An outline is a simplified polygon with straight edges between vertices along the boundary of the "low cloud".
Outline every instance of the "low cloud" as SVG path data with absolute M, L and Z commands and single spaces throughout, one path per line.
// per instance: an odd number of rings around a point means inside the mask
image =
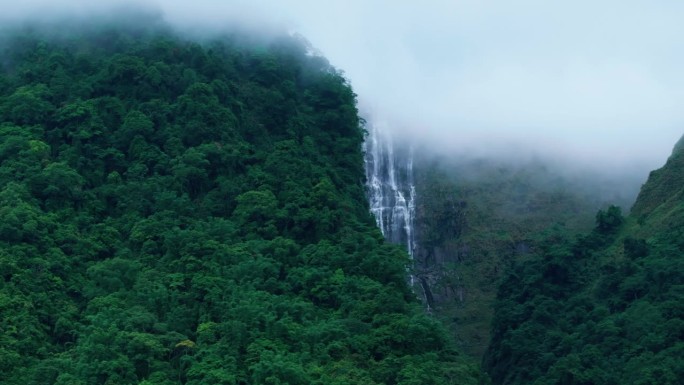
M 642 1 L 624 0 L 553 2 L 538 0 L 507 1 L 503 0 L 436 0 L 428 2 L 353 0 L 342 1 L 286 0 L 199 0 L 197 1 L 136 1 L 136 6 L 160 7 L 168 20 L 187 29 L 219 28 L 238 23 L 259 30 L 282 27 L 301 33 L 349 78 L 370 121 L 381 118 L 393 126 L 398 135 L 416 140 L 438 151 L 496 153 L 514 148 L 516 152 L 552 155 L 606 169 L 621 168 L 652 169 L 661 165 L 684 130 L 684 71 L 684 3 L 667 0 Z M 17 19 L 58 14 L 104 12 L 103 2 L 28 0 L 14 7 L 5 5 L 4 17 Z M 107 6 L 132 3 L 109 0 Z
M 302 31 L 336 64 L 347 72 L 364 105 L 397 126 L 408 136 L 452 152 L 468 148 L 499 153 L 504 147 L 556 156 L 605 168 L 624 167 L 654 168 L 662 164 L 676 141 L 684 132 L 684 115 L 680 107 L 684 102 L 684 25 L 680 21 L 684 13 L 684 4 L 668 1 L 581 1 L 563 3 L 543 1 L 434 1 L 423 4 L 405 2 L 383 7 L 354 2 L 333 11 L 343 17 L 302 20 Z

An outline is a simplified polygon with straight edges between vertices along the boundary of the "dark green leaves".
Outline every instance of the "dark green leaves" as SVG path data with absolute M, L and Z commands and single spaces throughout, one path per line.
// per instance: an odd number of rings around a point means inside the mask
M 9 71 L 0 74 L 0 367 L 4 384 L 252 384 L 256 383 L 305 384 L 442 384 L 472 380 L 472 368 L 454 355 L 441 328 L 422 313 L 406 284 L 407 254 L 384 242 L 370 217 L 362 186 L 361 132 L 353 92 L 341 75 L 320 58 L 308 56 L 302 39 L 286 37 L 253 46 L 237 35 L 201 45 L 146 26 L 75 29 L 58 40 L 38 33 L 12 36 Z M 456 372 L 470 372 L 465 379 Z

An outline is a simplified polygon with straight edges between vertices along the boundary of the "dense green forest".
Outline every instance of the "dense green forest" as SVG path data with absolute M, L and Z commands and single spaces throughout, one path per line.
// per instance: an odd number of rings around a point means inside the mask
M 478 370 L 459 354 L 442 326 L 423 312 L 406 282 L 407 254 L 384 242 L 368 211 L 363 185 L 362 143 L 364 134 L 353 92 L 344 77 L 321 57 L 310 55 L 304 40 L 290 36 L 259 38 L 234 34 L 187 40 L 155 20 L 128 18 L 129 23 L 68 23 L 48 29 L 32 26 L 5 28 L 0 43 L 0 368 L 3 384 L 109 384 L 368 384 L 477 384 Z
M 491 161 L 416 163 L 418 249 L 414 265 L 402 248 L 386 243 L 371 216 L 365 192 L 362 145 L 365 133 L 348 80 L 298 36 L 224 33 L 199 36 L 179 33 L 154 15 L 126 14 L 121 17 L 3 27 L 0 36 L 0 384 L 15 385 L 371 384 L 423 385 L 470 384 L 518 384 L 609 385 L 684 384 L 684 137 L 662 169 L 652 172 L 628 216 L 615 206 L 606 206 L 594 189 L 581 190 L 539 162 L 516 167 Z M 430 283 L 433 314 L 427 314 L 406 281 L 408 271 Z M 484 374 L 461 351 L 483 358 Z
M 506 162 L 499 159 L 453 155 L 443 156 L 428 155 L 416 160 L 416 186 L 419 199 L 416 212 L 417 242 L 419 246 L 415 254 L 417 274 L 430 283 L 433 313 L 446 324 L 462 350 L 474 357 L 481 357 L 487 347 L 498 285 L 512 263 L 530 256 L 543 232 L 556 225 L 561 225 L 567 234 L 578 234 L 591 230 L 595 213 L 608 201 L 624 203 L 635 199 L 636 191 L 626 189 L 615 195 L 615 190 L 603 191 L 596 187 L 599 178 L 589 175 L 575 175 L 559 166 L 538 160 Z
M 534 255 L 525 260 L 515 263 L 500 286 L 495 311 L 492 342 L 484 358 L 484 366 L 495 384 L 632 385 L 661 384 L 675 385 L 684 383 L 684 147 L 682 139 L 664 167 L 651 173 L 629 215 L 625 217 L 615 205 L 597 213 L 595 228 L 588 234 L 573 238 L 561 227 L 549 228 Z

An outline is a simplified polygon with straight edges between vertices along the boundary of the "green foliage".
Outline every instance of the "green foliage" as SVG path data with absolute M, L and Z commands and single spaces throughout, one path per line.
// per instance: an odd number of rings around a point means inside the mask
M 599 232 L 604 233 L 611 233 L 617 231 L 624 221 L 621 210 L 619 207 L 612 205 L 606 210 L 599 210 L 596 216 L 596 228 Z
M 499 291 L 493 328 L 493 338 L 483 364 L 495 384 L 684 384 L 684 366 L 681 359 L 684 346 L 684 292 L 681 284 L 684 280 L 684 244 L 682 240 L 684 221 L 681 196 L 682 183 L 673 183 L 684 171 L 675 151 L 665 167 L 653 173 L 643 188 L 631 217 L 623 218 L 619 209 L 613 206 L 597 214 L 597 225 L 593 232 L 573 240 L 550 239 L 535 257 L 516 265 L 508 274 Z
M 422 276 L 430 284 L 432 305 L 436 315 L 450 325 L 458 342 L 465 352 L 480 359 L 490 340 L 489 330 L 492 322 L 497 289 L 508 268 L 514 261 L 526 259 L 538 246 L 544 234 L 562 239 L 571 234 L 590 229 L 596 208 L 601 205 L 597 197 L 588 195 L 586 186 L 569 178 L 556 175 L 553 170 L 537 161 L 517 164 L 505 164 L 497 159 L 458 159 L 451 155 L 448 159 L 418 159 L 416 163 L 418 206 L 416 212 L 418 246 L 416 256 L 416 275 Z
M 286 37 L 252 43 L 238 35 L 195 43 L 155 27 L 85 27 L 50 36 L 39 29 L 13 31 L 3 41 L 3 68 L 0 72 L 0 365 L 4 384 L 384 384 L 447 384 L 476 382 L 477 370 L 453 350 L 442 327 L 423 314 L 406 282 L 407 254 L 384 242 L 368 212 L 362 184 L 361 130 L 353 92 L 343 77 L 323 59 L 309 55 L 301 39 Z M 157 25 L 156 21 L 136 18 L 139 26 Z
M 683 146 L 684 140 L 680 139 L 668 160 L 666 166 L 658 170 L 652 171 L 649 176 L 648 183 L 644 185 L 632 209 L 632 213 L 639 219 L 643 221 L 646 217 L 657 213 L 659 207 L 660 211 L 674 208 L 681 198 L 684 193 L 684 175 L 680 172 L 684 166 L 684 153 Z

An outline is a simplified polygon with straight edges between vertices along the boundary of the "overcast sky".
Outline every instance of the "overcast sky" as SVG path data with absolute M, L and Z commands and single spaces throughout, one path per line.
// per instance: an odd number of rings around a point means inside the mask
M 395 0 L 307 0 L 233 0 L 151 1 L 142 2 L 159 4 L 171 21 L 198 26 L 222 24 L 242 20 L 256 25 L 277 23 L 302 34 L 349 78 L 369 119 L 383 119 L 398 131 L 419 137 L 434 145 L 456 152 L 467 148 L 498 149 L 511 144 L 584 160 L 605 167 L 628 164 L 649 170 L 662 165 L 684 128 L 684 0 L 584 0 L 562 1 L 536 0 L 427 0 L 422 2 Z M 6 15 L 23 16 L 40 9 L 52 13 L 56 8 L 83 11 L 86 1 L 23 0 L 21 8 L 5 10 Z

